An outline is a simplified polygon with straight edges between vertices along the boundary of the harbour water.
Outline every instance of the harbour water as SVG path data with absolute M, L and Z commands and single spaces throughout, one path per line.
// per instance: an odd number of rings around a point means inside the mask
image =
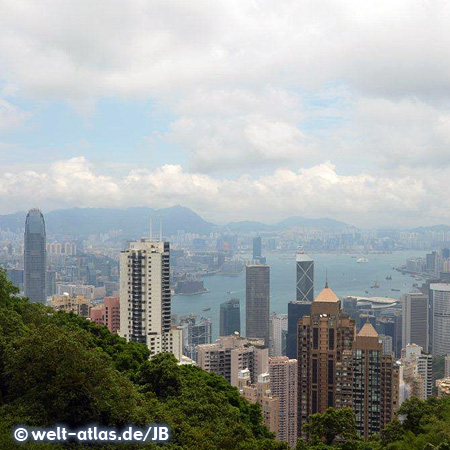
M 372 296 L 378 296 L 399 299 L 402 293 L 414 291 L 413 283 L 423 283 L 407 275 L 403 275 L 392 268 L 405 264 L 407 257 L 422 256 L 421 252 L 415 252 L 397 252 L 390 254 L 375 254 L 363 255 L 370 261 L 366 263 L 357 263 L 357 259 L 362 255 L 339 254 L 309 254 L 315 260 L 315 295 L 321 290 L 325 283 L 325 277 L 327 271 L 329 284 L 335 293 L 341 298 L 347 295 Z M 172 313 L 180 315 L 193 313 L 199 316 L 211 318 L 213 339 L 219 335 L 219 324 L 220 304 L 231 298 L 239 298 L 241 302 L 241 333 L 245 336 L 245 272 L 236 277 L 216 276 L 204 277 L 204 285 L 210 291 L 204 294 L 188 296 L 173 296 L 172 303 Z M 288 302 L 295 299 L 296 273 L 295 254 L 290 255 L 268 254 L 267 259 L 271 272 L 270 280 L 271 284 L 271 298 L 270 311 L 278 313 L 287 313 L 287 306 Z M 370 288 L 376 281 L 380 284 L 379 288 Z M 392 280 L 385 280 L 388 275 L 392 276 Z M 400 291 L 391 291 L 398 288 Z

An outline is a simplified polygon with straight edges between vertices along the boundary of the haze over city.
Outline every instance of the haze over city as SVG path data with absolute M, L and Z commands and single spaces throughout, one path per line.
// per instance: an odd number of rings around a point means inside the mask
M 450 223 L 450 205 L 444 189 L 450 174 L 448 146 L 450 142 L 449 77 L 450 12 L 448 2 L 391 1 L 367 2 L 302 1 L 214 2 L 87 2 L 17 1 L 0 1 L 0 213 L 9 213 L 37 206 L 46 211 L 68 207 L 188 206 L 210 221 L 259 220 L 274 222 L 293 215 L 316 218 L 329 217 L 361 226 L 411 226 Z

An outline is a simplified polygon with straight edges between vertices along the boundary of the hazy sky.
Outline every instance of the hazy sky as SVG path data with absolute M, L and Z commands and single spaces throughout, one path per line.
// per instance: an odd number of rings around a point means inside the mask
M 169 206 L 181 203 L 213 221 L 252 219 L 270 222 L 292 215 L 337 218 L 360 226 L 450 223 L 450 2 L 437 0 L 342 1 L 306 0 L 261 1 L 207 0 L 95 0 L 0 0 L 0 214 L 36 206 L 45 210 L 74 206 Z

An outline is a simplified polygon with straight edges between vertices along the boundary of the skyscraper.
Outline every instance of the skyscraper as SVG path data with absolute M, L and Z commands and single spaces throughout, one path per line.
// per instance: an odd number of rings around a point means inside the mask
M 421 293 L 411 293 L 402 295 L 402 347 L 404 348 L 409 344 L 416 344 L 423 348 L 424 352 L 428 352 L 429 346 L 429 302 L 428 295 Z
M 43 215 L 39 209 L 31 209 L 27 215 L 25 224 L 24 247 L 24 294 L 33 302 L 46 303 L 46 238 L 45 221 Z
M 197 350 L 199 345 L 211 343 L 212 327 L 212 323 L 211 319 L 203 317 L 199 319 L 194 315 L 184 316 L 180 321 L 180 328 L 182 329 L 183 339 L 183 354 L 192 360 L 197 361 Z
M 220 305 L 220 336 L 228 336 L 233 334 L 236 332 L 241 333 L 240 324 L 240 300 L 235 298 L 234 298 L 225 302 Z
M 246 267 L 246 336 L 249 338 L 255 338 L 264 339 L 265 344 L 269 345 L 269 319 L 270 297 L 270 268 L 266 265 L 253 264 Z
M 290 301 L 288 304 L 288 327 L 286 345 L 286 355 L 291 359 L 297 359 L 297 331 L 298 321 L 304 316 L 310 314 L 311 306 L 312 302 L 308 301 Z
M 394 363 L 392 355 L 383 354 L 382 344 L 379 340 L 379 335 L 368 321 L 361 329 L 356 338 L 353 353 L 353 366 L 352 370 L 353 376 L 353 406 L 358 432 L 366 439 L 371 435 L 382 430 L 389 421 L 393 419 L 395 410 L 398 405 L 398 369 Z
M 280 314 L 274 313 L 270 316 L 269 323 L 270 328 L 269 332 L 270 336 L 269 337 L 270 344 L 269 345 L 269 356 L 283 356 L 283 346 L 285 350 L 285 346 L 287 329 L 287 325 L 288 319 L 286 314 Z
M 450 354 L 450 284 L 444 283 L 432 283 L 430 286 L 430 292 L 432 312 L 432 353 L 434 357 L 437 357 Z
M 298 327 L 298 422 L 299 431 L 311 414 L 324 412 L 328 407 L 344 408 L 351 407 L 355 413 L 358 430 L 366 438 L 372 433 L 380 431 L 393 416 L 398 403 L 398 368 L 394 363 L 392 355 L 384 355 L 378 334 L 369 322 L 364 325 L 355 340 L 355 322 L 341 308 L 340 301 L 330 288 L 326 286 L 311 305 L 311 313 L 300 320 Z
M 253 259 L 254 261 L 259 259 L 262 255 L 262 242 L 261 237 L 257 237 L 253 238 Z
M 296 289 L 296 301 L 307 301 L 312 302 L 314 298 L 314 261 L 306 254 L 301 251 L 298 251 L 296 257 L 296 270 L 297 274 Z
M 279 411 L 278 436 L 278 440 L 288 442 L 293 449 L 295 447 L 297 439 L 297 360 L 284 356 L 274 357 L 269 358 L 269 369 L 271 393 L 279 398 Z
M 181 357 L 181 329 L 171 329 L 171 295 L 169 282 L 170 270 L 170 247 L 168 242 L 142 240 L 130 243 L 128 249 L 121 252 L 120 259 L 120 334 L 128 340 L 143 343 L 147 345 L 152 355 L 162 352 L 174 352 L 177 357 Z
M 298 427 L 300 431 L 311 414 L 322 413 L 328 408 L 336 406 L 336 363 L 340 363 L 345 350 L 352 350 L 355 331 L 355 322 L 346 315 L 340 306 L 340 301 L 327 284 L 312 304 L 310 315 L 301 317 L 298 326 Z

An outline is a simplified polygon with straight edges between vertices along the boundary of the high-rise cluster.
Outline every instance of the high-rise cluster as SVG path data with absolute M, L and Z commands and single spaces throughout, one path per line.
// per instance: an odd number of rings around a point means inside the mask
M 299 431 L 311 414 L 324 412 L 329 407 L 350 407 L 354 410 L 359 431 L 365 437 L 382 429 L 388 421 L 392 419 L 398 403 L 398 369 L 391 355 L 384 355 L 377 331 L 367 322 L 356 336 L 355 322 L 342 310 L 340 301 L 327 284 L 311 305 L 311 313 L 300 320 L 298 324 L 298 421 Z

